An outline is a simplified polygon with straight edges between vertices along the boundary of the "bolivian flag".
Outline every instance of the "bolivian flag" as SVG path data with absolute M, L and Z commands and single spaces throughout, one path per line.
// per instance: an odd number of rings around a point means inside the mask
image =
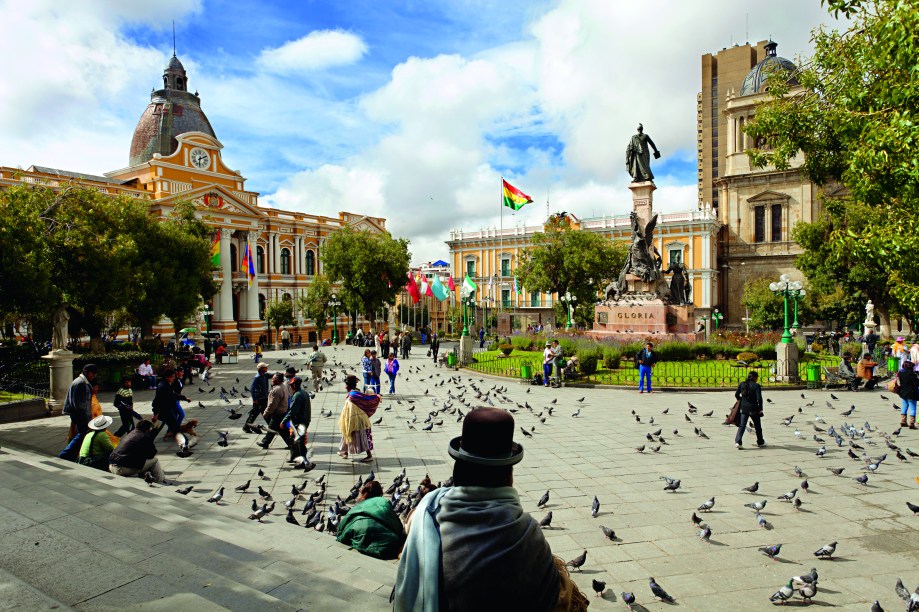
M 220 266 L 220 233 L 218 232 L 215 237 L 212 243 L 210 251 L 211 255 L 211 263 L 215 266 Z
M 533 202 L 532 198 L 502 179 L 503 187 L 503 205 L 517 211 L 525 205 Z

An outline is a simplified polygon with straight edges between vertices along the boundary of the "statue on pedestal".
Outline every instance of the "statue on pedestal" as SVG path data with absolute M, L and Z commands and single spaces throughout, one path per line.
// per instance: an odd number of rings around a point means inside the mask
M 663 274 L 672 274 L 670 285 L 670 303 L 676 305 L 680 305 L 689 303 L 687 293 L 688 286 L 686 268 L 681 261 L 677 259 L 670 264 L 667 270 L 663 270 Z
M 865 308 L 866 312 L 866 317 L 864 323 L 866 324 L 870 324 L 874 325 L 874 313 L 875 307 L 872 301 L 869 299 L 867 303 Z
M 660 262 L 654 258 L 653 233 L 658 217 L 656 213 L 643 228 L 637 214 L 633 211 L 630 215 L 633 232 L 632 242 L 630 246 L 625 264 L 619 276 L 618 282 L 607 287 L 607 298 L 613 293 L 617 299 L 627 291 L 627 273 L 636 276 L 646 283 L 653 283 L 661 278 Z
M 639 182 L 650 181 L 654 178 L 650 168 L 650 162 L 649 145 L 653 150 L 655 159 L 660 159 L 660 153 L 653 141 L 649 136 L 643 133 L 643 125 L 639 124 L 636 134 L 632 136 L 626 150 L 626 167 L 629 173 L 632 177 L 632 182 Z
M 70 317 L 66 305 L 61 304 L 55 310 L 53 316 L 52 350 L 67 350 L 68 326 L 68 322 Z

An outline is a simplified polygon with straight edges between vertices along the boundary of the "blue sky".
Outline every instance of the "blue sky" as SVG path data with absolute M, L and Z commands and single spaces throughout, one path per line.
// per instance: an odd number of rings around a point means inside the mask
M 545 218 L 545 193 L 551 193 L 552 208 L 583 216 L 626 213 L 630 205 L 623 159 L 624 145 L 640 120 L 664 154 L 653 167 L 657 177 L 656 208 L 665 212 L 696 207 L 695 96 L 700 87 L 700 56 L 743 40 L 748 19 L 752 43 L 773 36 L 785 58 L 809 51 L 809 30 L 828 19 L 817 0 L 712 1 L 701 4 L 666 0 L 451 1 L 345 1 L 164 0 L 154 3 L 90 0 L 67 4 L 53 0 L 0 0 L 0 54 L 31 60 L 10 63 L 0 75 L 0 165 L 43 165 L 98 174 L 125 166 L 132 132 L 172 51 L 172 20 L 176 25 L 177 52 L 224 148 L 224 159 L 246 177 L 265 205 L 333 215 L 342 210 L 385 216 L 393 233 L 410 238 L 415 263 L 444 257 L 450 228 L 476 229 L 498 223 L 497 188 L 502 174 L 540 204 L 523 209 L 512 222 L 538 225 Z

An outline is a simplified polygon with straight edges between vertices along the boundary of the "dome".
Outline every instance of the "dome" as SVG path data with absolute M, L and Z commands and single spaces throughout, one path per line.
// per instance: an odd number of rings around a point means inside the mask
M 188 92 L 184 69 L 177 57 L 173 56 L 164 72 L 164 88 L 151 92 L 151 100 L 141 116 L 135 129 L 130 148 L 129 165 L 133 166 L 147 162 L 157 153 L 167 157 L 175 152 L 178 146 L 176 136 L 187 132 L 198 131 L 216 138 L 213 128 L 200 106 L 199 95 Z
M 744 80 L 739 95 L 744 96 L 761 92 L 770 74 L 777 70 L 781 70 L 789 75 L 787 81 L 791 85 L 798 85 L 796 75 L 797 67 L 789 60 L 776 55 L 777 43 L 770 41 L 765 45 L 766 57 L 749 71 Z

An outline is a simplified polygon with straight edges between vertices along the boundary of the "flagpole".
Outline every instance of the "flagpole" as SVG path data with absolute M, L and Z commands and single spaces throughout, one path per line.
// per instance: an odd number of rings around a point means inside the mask
M 501 212 L 500 244 L 499 248 L 499 252 L 496 259 L 497 269 L 496 276 L 499 272 L 501 281 L 503 283 L 503 271 L 500 265 L 503 252 L 503 210 L 504 206 L 503 199 L 504 180 L 502 175 L 501 180 L 501 196 L 499 199 L 499 204 Z M 500 281 L 499 286 L 500 288 Z

